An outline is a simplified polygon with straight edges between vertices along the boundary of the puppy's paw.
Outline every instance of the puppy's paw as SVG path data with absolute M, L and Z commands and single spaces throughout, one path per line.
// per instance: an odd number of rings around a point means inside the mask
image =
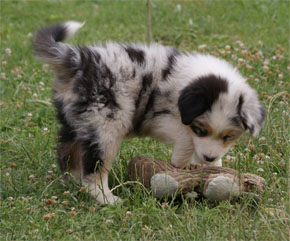
M 109 193 L 105 195 L 103 195 L 101 194 L 96 197 L 96 201 L 99 203 L 103 205 L 113 205 L 122 201 L 122 199 L 117 196 L 114 195 L 110 193 Z
M 114 195 L 109 195 L 111 196 L 107 197 L 107 203 L 105 204 L 113 205 L 121 202 L 123 200 L 119 197 Z

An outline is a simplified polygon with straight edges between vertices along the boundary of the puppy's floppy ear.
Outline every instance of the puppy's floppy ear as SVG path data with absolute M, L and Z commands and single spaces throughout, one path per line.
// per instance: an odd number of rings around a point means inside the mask
M 193 81 L 181 91 L 178 101 L 178 105 L 181 116 L 182 123 L 185 125 L 191 124 L 193 120 L 197 117 L 201 115 L 208 110 L 210 110 L 213 103 L 218 99 L 219 95 L 223 92 L 227 92 L 228 88 L 228 85 L 226 81 L 220 77 L 212 74 L 200 77 L 196 80 Z
M 191 124 L 194 119 L 199 116 L 206 111 L 207 107 L 206 100 L 205 96 L 193 89 L 189 88 L 184 88 L 186 89 L 183 89 L 178 100 L 178 105 L 181 116 L 182 124 L 187 125 Z
M 252 89 L 249 93 L 240 95 L 237 107 L 238 114 L 240 117 L 245 128 L 248 129 L 253 136 L 257 136 L 262 126 L 263 122 L 265 118 L 265 109 L 263 104 L 259 102 L 256 92 Z

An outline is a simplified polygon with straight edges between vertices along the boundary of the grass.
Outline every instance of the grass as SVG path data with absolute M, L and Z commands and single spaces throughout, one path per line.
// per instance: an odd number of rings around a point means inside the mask
M 55 162 L 56 136 L 58 125 L 54 116 L 55 111 L 51 103 L 51 86 L 52 72 L 33 57 L 31 49 L 31 37 L 33 32 L 41 26 L 71 19 L 87 22 L 84 27 L 72 42 L 79 43 L 112 40 L 127 42 L 146 42 L 146 12 L 145 1 L 26 1 L 1 1 L 0 31 L 1 77 L 1 134 L 0 141 L 1 161 L 0 240 L 289 240 L 289 70 L 289 33 L 290 3 L 286 1 L 151 1 L 153 40 L 182 49 L 192 51 L 197 49 L 223 57 L 239 67 L 240 71 L 247 77 L 250 84 L 257 89 L 261 98 L 267 109 L 267 121 L 258 139 L 245 135 L 238 144 L 224 159 L 225 166 L 260 175 L 266 179 L 268 184 L 261 203 L 257 208 L 253 208 L 249 202 L 237 203 L 222 202 L 215 207 L 207 203 L 191 202 L 160 202 L 140 186 L 131 184 L 122 185 L 113 192 L 125 199 L 123 205 L 101 207 L 85 193 L 81 192 L 78 183 L 64 183 Z M 145 155 L 170 160 L 171 148 L 156 141 L 146 138 L 128 140 L 124 142 L 118 156 L 110 181 L 111 187 L 127 181 L 127 163 L 135 155 Z

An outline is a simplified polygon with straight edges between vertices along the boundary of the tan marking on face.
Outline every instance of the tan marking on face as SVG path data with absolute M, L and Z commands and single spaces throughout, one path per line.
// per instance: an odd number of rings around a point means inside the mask
M 200 128 L 205 129 L 207 130 L 208 136 L 213 134 L 213 130 L 212 128 L 207 122 L 193 121 L 191 125 L 194 125 Z M 190 131 L 192 132 L 191 128 L 189 126 Z
M 200 126 L 207 130 L 208 134 L 208 135 L 212 135 L 213 134 L 213 130 L 211 126 L 207 123 L 202 123 L 202 126 Z
M 225 148 L 226 147 L 233 144 L 240 136 L 243 133 L 239 130 L 233 129 L 228 129 L 226 130 L 225 130 L 218 135 L 218 138 L 223 140 L 223 144 Z M 224 137 L 228 136 L 229 136 L 228 140 L 224 140 Z

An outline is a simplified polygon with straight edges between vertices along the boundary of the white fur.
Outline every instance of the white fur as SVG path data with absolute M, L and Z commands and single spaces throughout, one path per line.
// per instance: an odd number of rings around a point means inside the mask
M 84 26 L 85 22 L 82 23 L 74 21 L 68 21 L 64 23 L 64 25 L 66 28 L 66 34 L 65 39 L 70 39 L 78 30 Z

